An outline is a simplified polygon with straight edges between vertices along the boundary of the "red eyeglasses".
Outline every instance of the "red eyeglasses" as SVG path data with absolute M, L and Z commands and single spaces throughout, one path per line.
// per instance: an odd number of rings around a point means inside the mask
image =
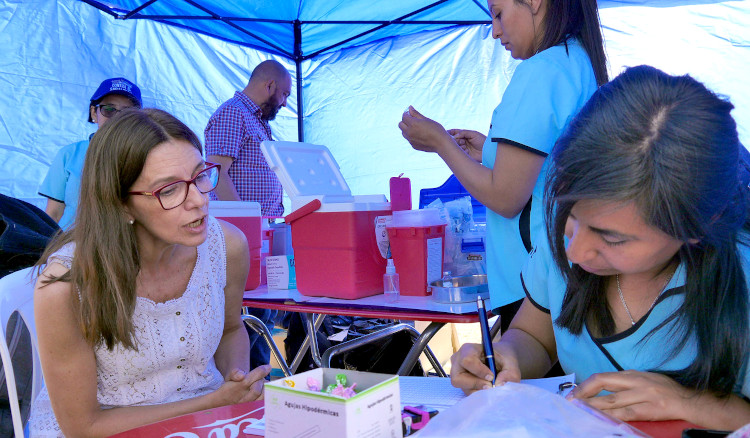
M 164 210 L 168 210 L 173 209 L 179 206 L 186 200 L 189 190 L 190 184 L 194 184 L 201 193 L 207 193 L 215 189 L 218 183 L 221 165 L 217 164 L 206 162 L 207 167 L 198 173 L 195 177 L 190 180 L 185 180 L 175 181 L 165 185 L 151 192 L 128 192 L 129 195 L 139 195 L 152 196 L 156 198 Z

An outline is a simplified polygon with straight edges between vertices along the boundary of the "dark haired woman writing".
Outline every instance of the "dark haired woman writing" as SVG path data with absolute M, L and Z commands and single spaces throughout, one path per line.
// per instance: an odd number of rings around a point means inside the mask
M 750 421 L 750 407 L 748 283 L 750 270 L 748 190 L 739 164 L 740 148 L 731 106 L 689 76 L 674 77 L 647 66 L 631 68 L 595 93 L 558 142 L 551 156 L 551 170 L 544 194 L 548 239 L 540 240 L 520 276 L 528 295 L 505 335 L 495 346 L 499 382 L 541 377 L 557 359 L 567 373 L 575 372 L 579 385 L 571 394 L 625 421 L 682 419 L 712 429 L 734 429 Z M 466 344 L 453 357 L 452 384 L 469 392 L 488 386 L 488 368 L 479 360 L 479 346 Z

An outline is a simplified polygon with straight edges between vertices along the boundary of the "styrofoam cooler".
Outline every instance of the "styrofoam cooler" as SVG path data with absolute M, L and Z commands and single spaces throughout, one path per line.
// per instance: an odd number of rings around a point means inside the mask
M 245 290 L 252 290 L 257 288 L 261 283 L 261 249 L 262 245 L 261 226 L 261 209 L 260 204 L 256 202 L 234 201 L 218 201 L 212 200 L 209 204 L 209 214 L 215 217 L 226 221 L 238 227 L 245 235 L 247 239 L 250 255 L 250 265 L 245 287 Z
M 294 251 L 297 288 L 302 295 L 349 299 L 355 299 L 383 293 L 383 277 L 387 260 L 380 254 L 375 237 L 375 217 L 391 214 L 390 205 L 383 195 L 353 196 L 329 150 L 324 146 L 301 143 L 263 141 L 261 149 L 270 167 L 275 171 L 291 200 L 293 212 L 285 217 L 285 222 L 291 226 L 292 246 Z
M 260 284 L 263 285 L 267 284 L 266 267 L 266 258 L 271 254 L 273 246 L 273 241 L 274 229 L 270 228 L 267 218 L 263 218 L 261 222 L 262 225 L 261 230 L 261 249 L 260 264 L 261 268 L 260 277 Z
M 396 227 L 387 228 L 392 256 L 400 281 L 400 294 L 410 296 L 424 296 L 429 295 L 427 286 L 430 281 L 441 279 L 446 225 L 439 225 Z

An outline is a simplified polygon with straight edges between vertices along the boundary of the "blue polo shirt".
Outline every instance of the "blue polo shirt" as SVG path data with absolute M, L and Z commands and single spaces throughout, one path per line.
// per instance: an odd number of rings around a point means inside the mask
M 656 370 L 667 371 L 681 370 L 690 365 L 697 354 L 697 341 L 692 334 L 685 346 L 670 360 L 666 356 L 677 343 L 679 339 L 672 330 L 677 322 L 672 321 L 650 336 L 646 336 L 662 322 L 678 310 L 684 300 L 683 288 L 686 275 L 685 266 L 680 264 L 664 291 L 650 311 L 634 325 L 621 333 L 605 337 L 594 337 L 585 324 L 580 335 L 575 335 L 553 323 L 557 351 L 560 364 L 566 373 L 575 373 L 579 383 L 595 373 L 620 371 L 630 369 L 644 371 Z M 539 239 L 521 274 L 527 297 L 539 309 L 549 314 L 553 321 L 559 317 L 566 288 L 566 284 L 553 259 L 547 238 Z M 748 362 L 746 358 L 734 392 L 750 397 L 750 376 L 747 372 Z M 750 278 L 750 249 L 743 245 L 738 245 L 746 278 Z
M 38 191 L 39 194 L 48 198 L 65 204 L 65 208 L 58 225 L 64 230 L 68 230 L 72 225 L 74 221 L 79 197 L 81 177 L 86 154 L 89 144 L 89 139 L 70 144 L 60 149 L 51 164 L 47 174 Z
M 546 157 L 569 122 L 594 92 L 597 88 L 596 78 L 590 61 L 584 49 L 577 40 L 571 39 L 567 43 L 547 49 L 520 63 L 516 69 L 500 103 L 494 111 L 489 133 L 483 147 L 482 165 L 493 169 L 497 152 L 497 143 L 502 142 L 531 152 Z M 508 219 L 488 209 L 487 214 L 487 260 L 488 280 L 492 307 L 496 308 L 524 298 L 524 292 L 519 279 L 519 274 L 534 241 L 543 233 L 543 188 L 547 167 L 545 163 L 536 182 L 530 201 L 519 216 Z

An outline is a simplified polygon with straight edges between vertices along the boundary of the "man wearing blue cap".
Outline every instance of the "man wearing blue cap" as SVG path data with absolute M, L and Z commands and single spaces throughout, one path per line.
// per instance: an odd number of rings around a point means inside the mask
M 88 139 L 65 146 L 57 154 L 53 160 L 47 175 L 39 188 L 39 194 L 48 198 L 47 205 L 45 211 L 51 217 L 65 230 L 69 229 L 74 220 L 78 201 L 80 185 L 80 178 L 91 135 Z M 111 78 L 103 81 L 90 99 L 88 122 L 97 124 L 97 129 L 101 127 L 118 112 L 126 108 L 136 107 L 140 108 L 142 104 L 140 89 L 133 83 L 123 78 Z

